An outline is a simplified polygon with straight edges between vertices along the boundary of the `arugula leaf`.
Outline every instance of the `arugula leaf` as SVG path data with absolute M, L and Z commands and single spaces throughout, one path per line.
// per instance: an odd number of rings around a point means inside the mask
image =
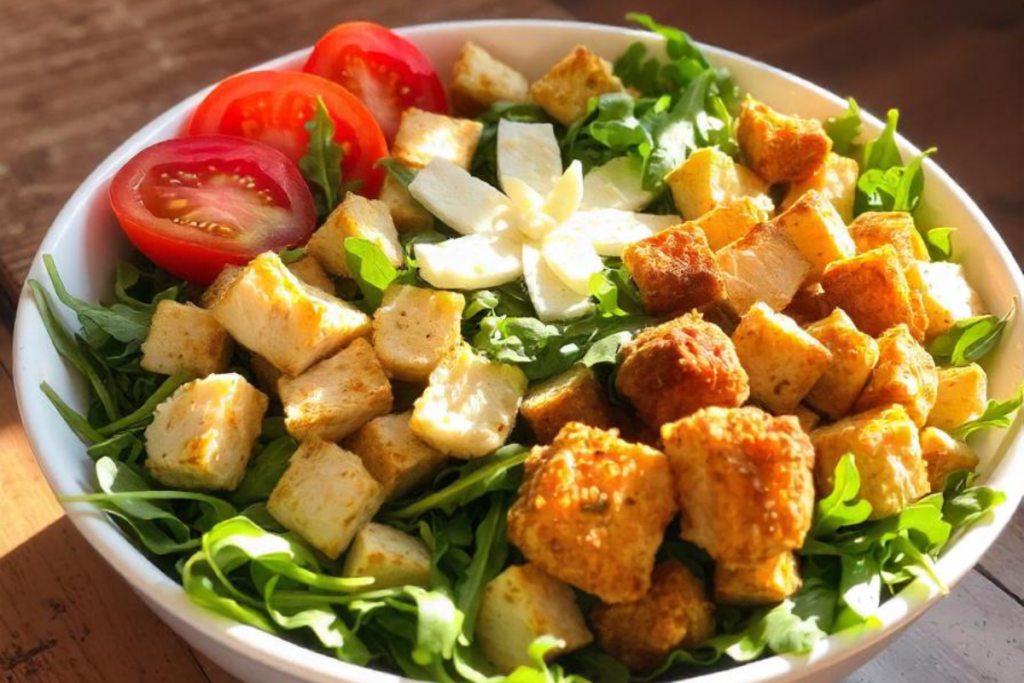
M 322 98 L 318 96 L 312 117 L 304 124 L 309 138 L 306 154 L 298 162 L 299 169 L 313 190 L 318 215 L 323 219 L 340 203 L 343 192 L 342 183 L 342 172 L 343 150 L 335 141 L 335 124 Z
M 1013 299 L 1010 309 L 1003 317 L 985 315 L 960 320 L 955 323 L 949 331 L 933 340 L 928 349 L 938 365 L 964 366 L 983 358 L 997 346 L 1008 323 L 1015 313 L 1017 301 Z
M 967 422 L 952 430 L 951 434 L 955 439 L 964 440 L 977 431 L 988 428 L 997 428 L 1004 429 L 1010 427 L 1014 415 L 1024 402 L 1024 383 L 1022 383 L 1014 396 L 1004 401 L 989 400 L 983 414 L 978 418 Z
M 986 515 L 994 508 L 1004 503 L 1006 499 L 1006 494 L 986 486 L 974 486 L 975 474 L 967 470 L 960 470 L 947 476 L 943 492 L 943 518 L 952 525 L 954 530 L 968 527 Z
M 348 237 L 344 242 L 347 265 L 364 298 L 366 310 L 371 313 L 381 305 L 384 292 L 399 276 L 399 272 L 376 244 L 366 239 Z
M 862 171 L 869 169 L 887 170 L 892 167 L 902 165 L 903 161 L 897 145 L 895 138 L 899 117 L 899 111 L 891 108 L 887 113 L 885 126 L 881 134 L 876 138 L 868 142 L 864 147 Z
M 285 435 L 276 438 L 256 453 L 242 481 L 230 497 L 231 502 L 239 507 L 266 500 L 287 468 L 291 457 L 297 449 L 298 444 L 292 436 Z
M 924 238 L 929 254 L 931 261 L 936 262 L 943 262 L 951 260 L 952 254 L 952 233 L 956 232 L 956 229 L 951 227 L 938 227 L 930 229 L 925 233 Z
M 894 109 L 888 111 L 886 125 L 879 137 L 865 144 L 860 176 L 858 180 L 854 211 L 855 216 L 868 211 L 914 211 L 923 193 L 924 177 L 922 170 L 924 159 L 936 152 L 935 148 L 928 149 L 904 166 L 895 138 L 899 112 Z
M 389 157 L 377 160 L 376 165 L 382 166 L 387 172 L 392 177 L 404 187 L 408 187 L 415 178 L 417 173 L 415 170 L 403 165 L 393 158 Z
M 143 425 L 151 417 L 157 406 L 172 394 L 182 385 L 194 379 L 192 375 L 183 372 L 168 376 L 155 392 L 147 398 L 145 402 L 131 413 L 98 429 L 99 434 L 108 437 L 125 430 L 137 428 Z
M 814 519 L 810 533 L 811 538 L 822 539 L 833 536 L 840 528 L 859 524 L 867 520 L 871 513 L 872 508 L 870 502 L 858 498 L 860 487 L 860 477 L 851 454 L 842 456 L 836 466 L 833 479 L 833 488 L 830 494 L 817 502 Z
M 308 253 L 308 249 L 305 247 L 297 247 L 299 248 L 284 249 L 277 253 L 281 261 L 286 265 L 292 264 L 304 258 Z
M 833 151 L 839 155 L 856 158 L 860 148 L 857 142 L 861 134 L 862 123 L 858 103 L 851 97 L 847 99 L 848 105 L 846 112 L 838 116 L 827 118 L 824 124 L 824 130 L 833 142 Z

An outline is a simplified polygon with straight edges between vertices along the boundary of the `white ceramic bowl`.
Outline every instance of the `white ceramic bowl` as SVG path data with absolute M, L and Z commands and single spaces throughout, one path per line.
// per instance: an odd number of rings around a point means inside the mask
M 68 504 L 67 514 L 84 536 L 148 604 L 186 640 L 235 676 L 254 683 L 289 680 L 308 682 L 399 683 L 409 679 L 340 662 L 255 629 L 215 616 L 192 604 L 177 583 L 165 576 L 128 542 L 114 526 L 88 504 Z M 174 136 L 204 93 L 199 93 L 166 112 L 127 140 L 88 177 L 60 213 L 38 251 L 53 255 L 69 289 L 84 299 L 97 300 L 110 294 L 114 263 L 129 248 L 109 210 L 106 191 L 109 178 L 131 156 L 152 143 Z M 72 495 L 93 491 L 93 468 L 80 443 L 44 398 L 38 386 L 46 380 L 77 409 L 85 406 L 85 385 L 53 349 L 27 287 L 22 293 L 15 332 L 15 380 L 20 409 L 32 447 L 52 488 L 59 494 Z M 400 31 L 429 55 L 445 79 L 459 47 L 470 38 L 535 78 L 576 44 L 584 44 L 611 60 L 637 39 L 660 51 L 660 39 L 646 33 L 582 23 L 519 20 L 445 23 L 413 27 Z M 1024 300 L 1024 278 L 1009 251 L 976 204 L 930 159 L 925 164 L 927 185 L 924 221 L 956 226 L 956 252 L 986 304 L 1001 313 L 1014 296 Z M 940 597 L 918 582 L 884 604 L 879 615 L 884 627 L 861 636 L 834 636 L 807 656 L 772 657 L 734 670 L 697 677 L 690 681 L 748 683 L 759 681 L 835 681 L 866 662 Z M 1008 521 L 1024 492 L 1024 441 L 1018 421 L 1009 431 L 989 434 L 978 444 L 984 481 L 1006 492 L 1009 502 L 998 509 L 993 518 L 960 538 L 938 563 L 938 574 L 952 587 L 976 564 Z M 736 54 L 709 47 L 706 52 L 715 63 L 731 68 L 741 87 L 776 108 L 819 118 L 837 114 L 845 108 L 845 100 L 794 76 Z M 1000 371 L 989 375 L 991 395 L 1007 397 L 1024 375 L 1024 325 L 1017 318 L 989 363 Z M 300 67 L 308 51 L 303 50 L 269 62 L 260 68 Z M 872 137 L 882 129 L 878 119 L 865 115 L 865 133 Z M 38 253 L 29 277 L 47 281 Z M 917 148 L 900 138 L 903 155 L 918 154 Z M 73 317 L 61 310 L 65 324 L 76 326 Z

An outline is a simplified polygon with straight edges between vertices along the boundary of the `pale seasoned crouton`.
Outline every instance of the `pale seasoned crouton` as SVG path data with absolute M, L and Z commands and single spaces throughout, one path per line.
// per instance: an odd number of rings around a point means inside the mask
M 335 292 L 334 282 L 314 256 L 308 254 L 289 264 L 288 269 L 302 282 L 333 296 Z
M 762 204 L 749 197 L 742 197 L 717 206 L 693 221 L 691 225 L 701 228 L 704 232 L 710 248 L 716 252 L 744 236 L 756 225 L 769 219 L 768 212 Z
M 899 325 L 889 330 L 878 339 L 878 361 L 855 407 L 858 412 L 893 404 L 901 404 L 918 427 L 924 426 L 936 402 L 938 386 L 938 374 L 932 357 L 921 345 L 916 342 L 905 325 Z
M 681 536 L 705 549 L 718 562 L 759 562 L 801 547 L 811 522 L 814 508 L 814 452 L 809 439 L 793 416 L 774 417 L 755 407 L 732 408 L 708 408 L 661 428 L 666 452 L 676 478 L 676 491 L 681 510 Z
M 617 430 L 603 430 L 572 422 L 563 429 L 549 446 L 535 446 L 528 460 L 518 498 L 508 513 L 508 537 L 529 560 L 553 576 L 611 603 L 636 601 L 647 593 L 658 547 L 662 544 L 664 531 L 676 512 L 671 471 L 664 455 L 656 450 L 620 439 Z
M 975 471 L 980 459 L 967 444 L 955 439 L 944 431 L 934 427 L 928 427 L 920 432 L 920 440 L 922 455 L 927 467 L 929 484 L 931 492 L 939 492 L 943 490 L 947 478 L 951 473 L 961 470 Z
M 775 219 L 802 254 L 813 265 L 808 277 L 813 280 L 819 279 L 829 263 L 852 257 L 856 252 L 856 247 L 843 221 L 831 203 L 821 194 L 812 189 Z
M 808 326 L 805 330 L 832 353 L 832 362 L 807 396 L 807 401 L 810 406 L 834 419 L 847 415 L 860 395 L 878 360 L 879 354 L 878 344 L 871 336 L 859 331 L 844 311 L 836 309 L 830 316 Z
M 412 431 L 428 444 L 442 453 L 464 459 L 480 457 L 495 450 L 504 444 L 513 426 L 522 398 L 526 391 L 528 380 L 519 368 L 490 360 L 478 355 L 468 346 L 463 344 L 450 350 L 430 375 L 428 386 L 420 398 L 416 400 L 411 421 Z
M 415 169 L 422 169 L 434 159 L 443 159 L 465 170 L 469 169 L 483 130 L 483 124 L 475 121 L 450 117 L 410 107 L 403 112 L 400 125 L 391 149 L 392 157 L 402 165 Z
M 581 364 L 563 373 L 531 387 L 522 404 L 521 415 L 531 429 L 538 443 L 549 444 L 568 422 L 578 422 L 589 426 L 607 429 L 617 425 L 616 415 L 605 394 L 604 389 L 591 369 Z
M 937 369 L 937 385 L 936 400 L 927 420 L 927 425 L 947 431 L 951 431 L 967 422 L 978 418 L 984 413 L 987 402 L 987 377 L 985 372 L 977 363 L 961 367 L 942 367 Z
M 753 606 L 776 604 L 793 595 L 800 589 L 802 582 L 796 557 L 792 552 L 785 552 L 761 562 L 751 563 L 741 563 L 721 562 L 716 564 L 714 574 L 714 597 L 716 603 L 728 605 Z
M 858 254 L 862 254 L 886 245 L 893 246 L 901 264 L 905 269 L 920 260 L 930 260 L 926 245 L 916 228 L 911 214 L 906 212 L 868 212 L 860 215 L 849 225 L 849 232 L 856 245 Z
M 371 522 L 357 532 L 347 552 L 342 573 L 344 577 L 370 577 L 374 579 L 372 590 L 405 586 L 429 586 L 431 578 L 431 555 L 426 545 L 418 538 L 389 526 Z
M 295 533 L 331 559 L 337 559 L 347 548 L 358 531 L 369 523 L 383 502 L 380 486 L 367 471 L 358 457 L 335 444 L 317 439 L 311 439 L 304 442 L 293 455 L 285 472 L 273 490 L 267 502 L 267 510 L 282 526 Z
M 381 364 L 390 376 L 401 381 L 425 383 L 445 353 L 461 340 L 461 325 L 465 299 L 461 293 L 425 289 L 406 285 L 392 285 L 384 293 L 382 304 L 373 315 L 373 345 Z
M 616 381 L 617 389 L 632 402 L 641 418 L 654 429 L 704 407 L 713 406 L 733 407 L 742 405 L 750 395 L 748 379 L 730 339 L 720 328 L 706 321 L 698 314 L 688 314 L 656 327 L 643 330 L 622 350 L 622 359 Z
M 208 310 L 170 300 L 161 300 L 157 305 L 147 336 L 141 347 L 142 355 L 140 366 L 147 371 L 164 374 L 186 373 L 201 377 L 226 370 L 230 361 L 234 346 L 233 340 Z
M 529 83 L 525 76 L 505 63 L 498 60 L 482 47 L 467 40 L 453 66 L 453 76 L 449 89 L 449 95 L 454 111 L 462 116 L 475 117 L 495 103 L 502 102 L 526 102 L 529 96 Z
M 443 466 L 447 460 L 445 456 L 427 445 L 412 432 L 410 425 L 411 410 L 404 413 L 380 416 L 367 423 L 344 442 L 346 448 L 359 455 L 368 471 L 381 485 L 386 498 L 396 498 L 428 482 Z
M 627 246 L 623 254 L 623 261 L 636 283 L 646 310 L 653 315 L 679 314 L 711 304 L 723 298 L 725 293 L 723 279 L 703 231 L 698 227 L 686 224 L 670 228 Z
M 353 339 L 364 335 L 370 330 L 370 319 L 353 305 L 301 283 L 282 263 L 276 254 L 268 252 L 256 257 L 235 280 L 212 309 L 213 316 L 242 345 L 265 358 L 281 371 L 293 376 L 298 375 L 318 360 L 334 353 Z
M 737 315 L 743 315 L 755 302 L 762 301 L 774 310 L 781 310 L 787 307 L 812 270 L 812 265 L 789 238 L 781 225 L 770 222 L 757 225 L 748 234 L 717 252 L 716 258 L 726 286 L 727 302 Z
M 529 96 L 550 115 L 567 127 L 586 114 L 589 100 L 603 94 L 623 91 L 623 84 L 613 73 L 611 64 L 593 53 L 585 47 L 578 45 L 566 56 L 530 87 Z
M 578 649 L 592 642 L 593 636 L 589 631 L 570 587 L 550 576 L 534 564 L 508 567 L 485 587 L 476 626 L 476 639 L 488 660 L 501 672 L 507 674 L 520 666 L 534 666 L 528 655 L 529 646 L 538 638 L 547 635 L 562 640 L 565 644 L 548 652 L 548 658 Z
M 330 273 L 336 276 L 351 277 L 344 245 L 346 238 L 358 238 L 373 242 L 394 267 L 404 266 L 404 254 L 388 207 L 384 202 L 366 198 L 350 192 L 328 217 L 323 225 L 313 234 L 308 243 L 309 253 Z
M 761 403 L 774 413 L 790 413 L 795 409 L 831 364 L 832 356 L 830 351 L 788 317 L 775 312 L 765 304 L 758 302 L 744 315 L 732 336 L 737 355 L 749 379 L 751 398 Z
M 434 218 L 431 213 L 412 197 L 407 187 L 389 173 L 384 178 L 378 200 L 386 205 L 390 213 L 394 226 L 398 233 L 407 233 L 428 230 L 434 227 Z
M 639 601 L 612 605 L 600 602 L 591 609 L 589 618 L 601 649 L 621 662 L 634 672 L 647 672 L 660 666 L 670 653 L 679 649 L 693 649 L 712 636 L 715 630 L 714 605 L 707 597 L 704 584 L 679 561 L 670 559 L 657 565 L 653 571 L 650 591 Z
M 958 320 L 974 317 L 983 314 L 983 307 L 979 297 L 967 281 L 961 265 L 948 262 L 937 262 L 933 263 L 918 261 L 907 270 L 907 278 L 912 288 L 917 288 L 921 293 L 928 320 L 927 337 L 933 338 L 948 332 Z
M 200 303 L 203 308 L 208 309 L 212 309 L 234 282 L 237 277 L 243 272 L 243 267 L 229 264 L 225 266 L 218 275 L 214 282 L 209 285 L 200 296 Z
M 876 338 L 887 330 L 902 323 L 908 326 L 914 338 L 920 341 L 924 339 L 928 323 L 919 294 L 915 303 L 912 296 L 916 294 L 909 286 L 895 249 L 890 245 L 884 245 L 855 257 L 830 264 L 822 277 L 821 284 L 831 302 L 846 312 L 860 330 Z
M 869 502 L 872 507 L 871 519 L 882 519 L 897 513 L 929 492 L 928 475 L 922 456 L 917 427 L 902 406 L 894 405 L 851 416 L 827 426 L 816 429 L 811 435 L 816 454 L 815 466 L 815 479 L 819 497 L 827 496 L 833 489 L 835 468 L 844 455 L 851 454 L 860 476 L 860 498 Z
M 829 300 L 820 284 L 816 282 L 802 286 L 796 293 L 791 301 L 782 312 L 796 321 L 799 325 L 806 325 L 823 319 L 830 315 L 836 308 Z
M 665 179 L 672 193 L 675 205 L 685 220 L 695 220 L 715 208 L 744 197 L 749 197 L 766 212 L 771 212 L 775 206 L 767 193 L 769 185 L 748 169 L 738 164 L 730 157 L 716 148 L 702 148 L 693 153 Z
M 822 169 L 831 150 L 832 142 L 819 121 L 788 116 L 778 113 L 766 105 L 748 97 L 742 104 L 737 123 L 736 136 L 740 149 L 753 171 L 770 183 L 802 181 L 810 177 Z
M 152 422 L 145 431 L 147 458 L 145 466 L 154 479 L 171 488 L 214 490 L 234 490 L 242 480 L 254 446 L 261 430 L 263 416 L 268 406 L 268 399 L 238 374 L 219 374 L 192 381 L 179 387 L 172 395 L 157 406 Z
M 853 210 L 856 193 L 856 187 L 860 172 L 857 160 L 830 153 L 822 167 L 810 177 L 804 180 L 792 183 L 789 187 L 780 208 L 785 211 L 809 190 L 815 190 L 821 193 L 834 207 L 845 224 L 853 220 Z

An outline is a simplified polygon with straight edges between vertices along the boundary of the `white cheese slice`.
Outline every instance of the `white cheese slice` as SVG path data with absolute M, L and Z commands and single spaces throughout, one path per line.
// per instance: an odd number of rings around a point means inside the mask
M 477 233 L 500 231 L 508 227 L 515 213 L 509 199 L 495 188 L 447 160 L 438 158 L 431 161 L 426 167 L 419 171 L 408 187 L 410 194 L 436 217 L 459 233 L 466 235 Z
M 511 200 L 513 205 L 518 211 L 515 225 L 528 239 L 539 240 L 557 227 L 557 221 L 544 211 L 545 198 L 530 187 L 523 181 L 518 178 L 508 177 L 506 181 L 506 192 Z
M 541 249 L 542 255 L 547 265 L 558 277 L 564 285 L 578 294 L 589 295 L 589 283 L 592 275 L 601 271 L 603 267 L 603 262 L 594 247 L 580 231 L 565 231 L 559 230 L 544 240 Z
M 602 166 L 594 168 L 585 176 L 583 197 L 580 209 L 585 210 L 602 208 L 629 211 L 640 211 L 653 200 L 653 193 L 642 189 L 642 162 L 638 157 L 625 156 L 616 158 Z
M 501 187 L 507 191 L 507 178 L 518 178 L 542 196 L 548 196 L 562 173 L 562 162 L 560 149 L 551 124 L 525 123 L 503 120 L 499 122 L 496 147 L 498 174 Z
M 523 276 L 531 299 L 539 319 L 546 322 L 576 318 L 589 313 L 592 307 L 589 295 L 582 295 L 568 288 L 545 262 L 538 247 L 534 244 L 525 243 L 522 247 Z
M 584 182 L 581 163 L 577 160 L 572 162 L 566 170 L 558 179 L 548 195 L 543 208 L 544 212 L 553 218 L 556 224 L 560 224 L 566 220 L 578 210 L 583 197 L 584 187 Z
M 520 242 L 507 233 L 471 235 L 433 244 L 416 244 L 414 250 L 419 266 L 419 274 L 427 282 L 438 289 L 454 289 L 471 290 L 495 286 L 515 280 L 522 274 L 521 251 Z
M 679 216 L 636 213 L 614 209 L 603 209 L 576 212 L 559 230 L 577 230 L 581 232 L 601 256 L 621 257 L 623 251 L 628 245 L 683 222 Z

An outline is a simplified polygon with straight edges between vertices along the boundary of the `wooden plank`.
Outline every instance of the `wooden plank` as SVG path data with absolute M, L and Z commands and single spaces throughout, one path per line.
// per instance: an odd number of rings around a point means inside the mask
M 1024 558 L 1024 506 L 1019 506 L 1013 518 L 994 545 L 982 559 L 979 569 L 991 580 L 1016 599 L 1019 603 L 1024 604 L 1024 574 L 1021 570 L 1021 563 Z

